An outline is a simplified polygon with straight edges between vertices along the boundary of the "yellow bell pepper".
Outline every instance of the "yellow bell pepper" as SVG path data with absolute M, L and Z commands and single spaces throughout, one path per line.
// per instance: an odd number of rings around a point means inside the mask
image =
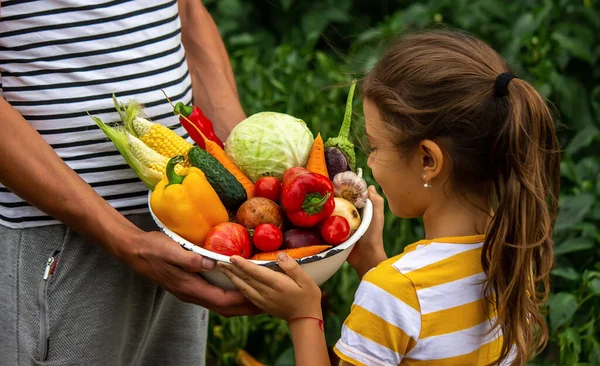
M 166 169 L 166 174 L 156 186 L 151 195 L 150 202 L 151 208 L 158 219 L 171 230 L 187 240 L 201 247 L 210 229 L 216 225 L 228 221 L 228 213 L 215 191 L 209 183 L 201 169 L 190 167 L 182 169 L 179 176 L 175 171 L 175 165 L 184 160 L 183 156 L 179 155 L 169 160 Z

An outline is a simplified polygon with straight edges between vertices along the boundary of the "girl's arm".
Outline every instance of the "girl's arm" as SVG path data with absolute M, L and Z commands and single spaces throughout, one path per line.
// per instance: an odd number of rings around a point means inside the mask
M 290 325 L 291 336 L 294 348 L 296 365 L 301 366 L 307 365 L 324 366 L 330 366 L 329 356 L 324 333 L 318 320 L 310 318 L 308 319 L 300 319 L 292 321 Z M 322 317 L 317 318 L 322 320 Z
M 321 292 L 319 288 L 309 275 L 303 270 L 295 260 L 283 253 L 278 256 L 278 264 L 284 270 L 286 274 L 276 272 L 264 267 L 259 266 L 238 256 L 231 257 L 232 266 L 219 262 L 220 269 L 244 295 L 256 305 L 265 311 L 290 323 L 290 329 L 294 346 L 296 366 L 331 366 L 323 330 L 321 302 Z

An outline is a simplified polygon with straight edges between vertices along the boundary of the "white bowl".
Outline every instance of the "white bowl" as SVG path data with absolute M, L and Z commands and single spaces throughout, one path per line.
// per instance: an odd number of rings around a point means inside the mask
M 323 252 L 296 260 L 318 285 L 322 284 L 330 278 L 341 266 L 345 261 L 354 245 L 364 234 L 368 228 L 372 219 L 373 209 L 371 201 L 367 200 L 365 205 L 361 210 L 361 223 L 359 227 L 351 236 L 347 241 Z M 154 214 L 150 205 L 150 197 L 152 192 L 150 191 L 148 197 L 148 206 L 153 219 L 161 230 L 174 241 L 180 244 L 183 248 L 214 260 L 230 263 L 229 256 L 222 255 L 205 249 L 188 241 L 172 231 L 163 224 Z M 215 267 L 213 271 L 200 273 L 208 282 L 220 288 L 228 290 L 235 288 L 228 278 Z M 250 261 L 263 266 L 268 267 L 274 270 L 281 271 L 276 261 L 268 261 L 252 260 Z

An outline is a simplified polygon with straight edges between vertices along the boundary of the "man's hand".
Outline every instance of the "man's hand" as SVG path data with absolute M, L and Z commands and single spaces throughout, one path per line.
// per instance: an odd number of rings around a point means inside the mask
M 206 282 L 197 272 L 209 271 L 215 268 L 215 262 L 196 253 L 186 250 L 163 234 L 158 232 L 141 232 L 121 255 L 121 259 L 129 266 L 138 272 L 147 277 L 182 301 L 199 305 L 225 316 L 232 316 L 258 314 L 260 310 L 249 301 L 238 291 L 225 291 Z

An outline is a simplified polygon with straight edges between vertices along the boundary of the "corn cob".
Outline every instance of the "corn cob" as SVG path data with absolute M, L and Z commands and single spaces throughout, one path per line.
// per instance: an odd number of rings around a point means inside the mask
M 171 158 L 178 155 L 183 155 L 187 157 L 187 151 L 193 146 L 166 126 L 152 122 L 147 119 L 143 118 L 143 106 L 135 100 L 130 100 L 127 104 L 119 103 L 113 93 L 113 102 L 123 124 L 128 132 L 137 137 L 148 146 L 160 154 L 168 158 Z M 187 159 L 184 165 L 190 166 Z
M 132 120 L 132 126 L 133 130 L 140 140 L 153 150 L 166 157 L 171 158 L 178 155 L 182 155 L 187 156 L 187 152 L 193 146 L 173 131 L 159 123 L 154 123 L 144 118 L 137 117 Z
M 131 134 L 124 127 L 112 128 L 96 117 L 91 117 L 106 135 L 112 141 L 131 168 L 147 187 L 152 190 L 155 186 L 164 176 L 166 167 L 169 159 L 155 151 L 146 145 L 139 139 Z M 183 165 L 179 164 L 176 167 L 176 172 L 180 173 Z
M 130 151 L 133 155 L 144 167 L 162 175 L 164 173 L 169 159 L 150 148 L 139 139 L 127 132 L 126 133 Z

